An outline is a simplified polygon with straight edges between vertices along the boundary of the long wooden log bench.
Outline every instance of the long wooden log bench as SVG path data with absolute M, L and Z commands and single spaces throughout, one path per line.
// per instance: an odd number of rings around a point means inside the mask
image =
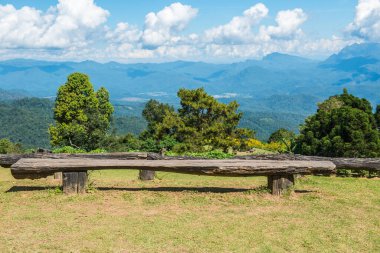
M 190 157 L 163 157 L 156 153 L 136 152 L 121 152 L 117 153 L 84 154 L 61 154 L 43 153 L 21 154 L 8 154 L 4 155 L 0 154 L 0 167 L 8 168 L 22 158 L 44 158 L 61 159 L 78 158 L 107 159 L 129 160 L 133 159 L 146 160 L 163 160 L 161 159 L 170 160 L 175 160 L 179 159 L 182 160 L 195 159 Z M 320 161 L 330 161 L 336 165 L 336 169 L 365 170 L 376 172 L 380 172 L 380 158 L 334 158 L 328 157 L 308 156 L 288 154 L 273 154 L 269 155 L 253 155 L 236 157 L 235 159 L 240 160 L 276 160 L 280 161 L 285 160 Z
M 279 195 L 294 184 L 294 175 L 297 174 L 307 175 L 312 174 L 331 174 L 335 172 L 336 165 L 330 161 L 316 161 L 284 160 L 280 161 L 272 160 L 244 160 L 240 159 L 218 160 L 132 160 L 106 159 L 82 158 L 60 158 L 56 159 L 48 158 L 24 158 L 19 160 L 11 166 L 11 173 L 16 179 L 35 178 L 43 177 L 58 172 L 63 172 L 63 191 L 68 194 L 71 193 L 84 193 L 87 181 L 87 170 L 94 170 L 117 169 L 132 169 L 169 172 L 200 175 L 215 176 L 245 177 L 256 176 L 268 176 L 268 186 L 273 195 Z

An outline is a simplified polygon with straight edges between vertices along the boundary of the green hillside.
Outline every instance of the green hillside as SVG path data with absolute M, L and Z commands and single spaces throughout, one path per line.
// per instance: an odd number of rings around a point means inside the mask
M 33 98 L 21 98 L 23 99 L 9 100 L 0 102 L 0 138 L 7 138 L 14 142 L 23 144 L 24 147 L 31 148 L 41 147 L 42 148 L 50 148 L 49 137 L 47 130 L 49 125 L 53 123 L 53 111 L 54 101 L 49 99 Z M 304 120 L 306 116 L 298 114 L 268 111 L 260 111 L 256 112 L 243 112 L 243 117 L 240 123 L 240 127 L 250 128 L 256 131 L 256 136 L 262 140 L 266 140 L 270 134 L 280 128 L 286 128 L 294 131 L 298 131 L 298 127 Z M 141 112 L 144 105 L 143 102 L 132 107 L 128 105 L 115 104 L 115 109 L 114 118 L 112 124 L 112 132 L 119 135 L 130 133 L 137 135 L 144 130 L 146 126 L 146 122 L 141 116 Z
M 53 114 L 52 110 L 53 102 L 47 99 L 29 98 L 23 98 L 25 99 L 15 100 L 8 102 L 0 102 L 0 138 L 7 138 L 14 142 L 20 143 L 27 147 L 49 147 L 49 136 L 47 130 L 48 126 L 53 122 Z

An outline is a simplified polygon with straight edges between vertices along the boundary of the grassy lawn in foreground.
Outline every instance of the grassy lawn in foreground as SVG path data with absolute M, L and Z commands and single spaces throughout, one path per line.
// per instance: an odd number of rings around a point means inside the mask
M 31 180 L 14 180 L 7 169 L 0 169 L 0 252 L 380 252 L 380 179 L 308 177 L 297 180 L 296 192 L 280 197 L 271 196 L 265 189 L 266 177 L 240 178 L 209 177 L 164 173 L 158 173 L 158 179 L 153 182 L 138 182 L 136 171 L 102 171 L 92 172 L 90 181 L 97 188 L 90 193 L 80 196 L 66 196 L 61 193 L 57 182 L 51 179 Z

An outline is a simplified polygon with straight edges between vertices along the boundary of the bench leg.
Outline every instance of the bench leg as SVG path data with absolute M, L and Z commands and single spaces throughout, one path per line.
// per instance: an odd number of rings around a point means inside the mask
M 82 171 L 84 172 L 78 172 L 78 193 L 83 194 L 86 192 L 87 183 L 88 179 L 88 176 L 87 171 Z
M 271 175 L 273 176 L 268 176 L 268 187 L 272 194 L 275 195 L 280 195 L 285 191 L 294 185 L 294 175 Z
M 155 171 L 145 170 L 140 170 L 139 173 L 139 179 L 143 181 L 152 180 L 154 180 L 155 176 Z
M 156 172 L 155 171 L 145 170 L 140 170 L 139 173 L 139 180 L 145 181 L 154 180 Z M 156 160 L 162 158 L 162 154 L 161 153 L 159 157 L 153 156 L 149 156 L 148 154 L 147 160 Z
M 85 191 L 87 183 L 87 171 L 83 171 L 81 172 L 63 172 L 63 192 L 66 194 L 70 194 L 85 193 Z

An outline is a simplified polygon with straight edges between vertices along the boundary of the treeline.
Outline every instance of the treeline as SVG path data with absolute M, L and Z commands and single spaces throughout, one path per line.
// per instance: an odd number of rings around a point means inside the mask
M 54 123 L 53 113 L 54 101 L 49 99 L 35 98 L 24 98 L 20 99 L 10 100 L 0 102 L 0 139 L 6 139 L 21 146 L 25 150 L 40 148 L 51 149 L 50 138 L 48 131 L 49 125 Z M 122 115 L 117 115 L 112 119 L 110 131 L 113 135 L 122 135 L 129 133 L 136 135 L 140 134 L 146 127 L 146 121 L 141 117 Z

